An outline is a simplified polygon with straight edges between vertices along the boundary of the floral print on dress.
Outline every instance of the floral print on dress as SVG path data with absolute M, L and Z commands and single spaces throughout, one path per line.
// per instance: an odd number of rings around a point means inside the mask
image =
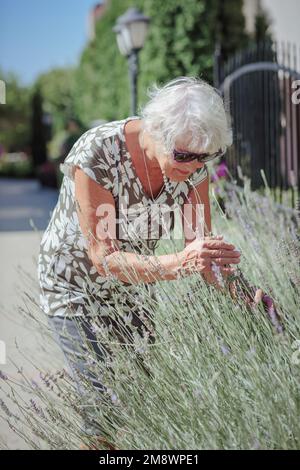
M 40 307 L 49 316 L 79 316 L 86 315 L 92 310 L 96 312 L 105 311 L 106 307 L 113 307 L 120 303 L 125 315 L 132 313 L 136 305 L 133 300 L 138 295 L 135 286 L 115 279 L 111 276 L 101 276 L 88 258 L 88 244 L 80 228 L 75 197 L 74 171 L 76 166 L 80 167 L 87 175 L 112 193 L 115 202 L 117 219 L 122 219 L 121 201 L 127 200 L 128 219 L 131 223 L 122 230 L 116 230 L 121 251 L 136 252 L 147 255 L 152 255 L 159 240 L 168 231 L 172 231 L 174 227 L 174 219 L 167 216 L 152 227 L 146 239 L 144 219 L 150 210 L 156 211 L 155 204 L 161 204 L 164 208 L 173 206 L 174 202 L 182 206 L 191 187 L 208 177 L 206 166 L 196 171 L 188 180 L 180 183 L 169 181 L 171 194 L 165 190 L 153 201 L 144 193 L 142 185 L 135 172 L 125 141 L 124 127 L 128 120 L 141 118 L 134 116 L 123 120 L 102 124 L 85 132 L 76 142 L 60 167 L 64 175 L 57 203 L 41 241 L 38 262 L 38 275 L 40 287 Z M 154 295 L 154 287 L 150 284 L 144 284 L 148 292 Z M 166 218 L 166 227 L 163 223 Z

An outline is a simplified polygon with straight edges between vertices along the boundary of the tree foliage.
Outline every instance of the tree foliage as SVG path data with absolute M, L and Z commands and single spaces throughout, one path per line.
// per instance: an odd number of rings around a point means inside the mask
M 135 6 L 151 19 L 149 33 L 144 47 L 140 54 L 140 70 L 138 88 L 138 101 L 141 106 L 147 99 L 146 90 L 154 82 L 162 83 L 177 76 L 186 75 L 198 76 L 212 83 L 215 44 L 218 37 L 221 43 L 222 52 L 226 57 L 247 43 L 242 0 L 185 0 L 166 0 L 162 2 L 158 0 L 110 0 L 107 10 L 96 26 L 96 39 L 87 46 L 82 55 L 79 67 L 76 72 L 75 89 L 76 112 L 86 122 L 101 118 L 108 120 L 123 118 L 129 114 L 129 90 L 127 61 L 118 51 L 115 35 L 112 29 L 118 17 L 130 7 Z
M 129 112 L 129 85 L 127 60 L 118 51 L 115 34 L 112 29 L 118 17 L 124 13 L 130 6 L 136 6 L 151 18 L 149 33 L 144 48 L 140 54 L 140 71 L 138 89 L 139 104 L 143 104 L 147 100 L 146 93 L 147 87 L 154 82 L 163 82 L 180 75 L 196 75 L 208 80 L 212 78 L 213 53 L 214 49 L 214 32 L 211 26 L 216 16 L 216 0 L 211 1 L 203 0 L 199 1 L 189 0 L 184 2 L 177 0 L 167 0 L 163 2 L 156 0 L 140 1 L 125 0 L 121 2 L 117 0 L 112 0 L 105 14 L 97 24 L 95 41 L 88 45 L 82 56 L 78 72 L 76 99 L 79 113 L 86 120 L 101 118 L 109 120 L 125 117 Z
M 74 76 L 75 70 L 72 68 L 56 68 L 40 75 L 36 81 L 35 85 L 41 92 L 43 96 L 43 111 L 48 113 L 52 116 L 53 124 L 53 131 L 54 133 L 58 132 L 64 128 L 65 122 L 68 117 L 75 117 L 74 100 Z
M 117 18 L 130 6 L 131 1 L 127 0 L 111 1 L 104 15 L 96 26 L 96 36 L 95 40 L 89 43 L 83 52 L 80 63 L 75 75 L 75 105 L 77 113 L 86 124 L 97 119 L 115 120 L 127 113 L 129 108 L 128 78 L 127 61 L 118 51 L 115 34 L 112 30 Z
M 68 117 L 76 117 L 87 127 L 94 120 L 103 119 L 109 121 L 126 117 L 130 112 L 130 93 L 127 60 L 118 50 L 115 34 L 112 29 L 118 18 L 130 7 L 136 6 L 151 19 L 148 36 L 144 48 L 139 54 L 140 68 L 138 84 L 138 105 L 143 105 L 147 100 L 147 89 L 153 82 L 162 83 L 182 75 L 197 76 L 212 83 L 215 45 L 219 41 L 222 54 L 225 59 L 247 42 L 242 0 L 169 0 L 107 0 L 108 4 L 104 14 L 97 22 L 95 39 L 88 43 L 82 53 L 77 68 L 57 68 L 41 75 L 37 80 L 33 89 L 38 88 L 42 94 L 44 111 L 52 115 L 54 136 L 62 130 Z M 4 116 L 8 113 L 14 114 L 14 119 L 18 119 L 18 105 L 22 116 L 28 115 L 28 99 L 25 112 L 25 93 L 19 101 L 18 94 L 23 93 L 15 83 L 12 87 L 16 107 L 14 111 L 6 105 Z M 20 142 L 28 132 L 28 116 L 26 125 L 21 123 L 15 140 L 9 136 L 3 139 L 3 132 L 0 137 L 6 144 L 13 141 Z M 20 122 L 25 123 L 26 119 L 22 118 Z
M 243 48 L 248 44 L 249 38 L 245 28 L 245 18 L 243 12 L 243 0 L 218 0 L 218 14 L 216 26 L 217 31 L 216 33 L 217 39 L 221 47 L 221 53 L 223 61 L 225 61 L 238 50 Z
M 204 0 L 199 1 L 189 0 L 183 2 L 179 0 L 171 0 L 161 3 L 157 0 L 145 1 L 144 12 L 151 17 L 150 33 L 141 58 L 141 71 L 140 89 L 143 101 L 145 97 L 142 92 L 146 89 L 149 84 L 155 81 L 162 82 L 169 80 L 177 76 L 186 75 L 198 76 L 211 82 L 212 78 L 213 58 L 215 43 L 214 39 L 215 35 L 214 27 L 217 11 L 217 0 L 208 1 Z
M 29 131 L 30 127 L 29 123 L 30 117 L 30 89 L 21 85 L 19 78 L 14 73 L 5 73 L 0 71 L 0 79 L 4 81 L 6 85 L 6 104 L 0 105 L 0 144 L 2 144 L 7 151 L 11 152 L 23 150 L 29 145 Z
M 255 18 L 255 40 L 256 42 L 260 42 L 264 40 L 268 40 L 271 42 L 273 39 L 272 33 L 270 31 L 271 21 L 267 12 L 262 9 L 260 9 Z
M 31 128 L 31 150 L 32 160 L 34 168 L 35 168 L 47 161 L 47 154 L 46 141 L 45 126 L 43 120 L 43 100 L 42 95 L 39 89 L 36 89 L 32 97 L 32 105 Z

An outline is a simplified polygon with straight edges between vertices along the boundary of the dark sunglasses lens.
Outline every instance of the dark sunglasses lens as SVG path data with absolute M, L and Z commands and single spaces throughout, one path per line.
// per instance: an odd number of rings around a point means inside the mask
M 189 162 L 195 159 L 196 158 L 192 155 L 188 155 L 183 153 L 176 153 L 174 157 L 174 159 L 178 162 Z
M 174 157 L 175 161 L 180 162 L 190 162 L 196 159 L 199 161 L 197 162 L 204 163 L 210 161 L 218 157 L 223 154 L 225 153 L 221 151 L 219 151 L 214 154 L 210 155 L 204 154 L 203 156 L 191 153 L 192 154 L 189 154 L 177 152 L 174 153 Z

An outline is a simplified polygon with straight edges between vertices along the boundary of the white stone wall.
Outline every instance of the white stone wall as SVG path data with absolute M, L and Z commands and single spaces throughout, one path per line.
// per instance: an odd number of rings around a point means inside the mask
M 262 0 L 263 7 L 268 11 L 273 21 L 272 30 L 276 39 L 280 41 L 289 41 L 298 44 L 300 47 L 300 0 Z
M 254 32 L 255 16 L 260 7 L 261 6 L 268 14 L 272 23 L 271 30 L 276 40 L 281 41 L 289 41 L 298 44 L 300 47 L 300 0 L 244 0 L 244 12 L 246 19 L 246 27 L 249 32 Z

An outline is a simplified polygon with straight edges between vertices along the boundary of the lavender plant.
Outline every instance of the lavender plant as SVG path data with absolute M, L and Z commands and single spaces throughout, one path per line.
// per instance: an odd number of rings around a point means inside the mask
M 118 334 L 110 324 L 91 311 L 90 324 L 99 341 L 110 353 L 105 360 L 99 361 L 90 349 L 90 370 L 105 383 L 105 391 L 100 395 L 82 375 L 82 383 L 86 391 L 84 398 L 78 394 L 72 378 L 66 370 L 60 370 L 53 374 L 39 369 L 39 383 L 33 383 L 19 369 L 20 379 L 19 383 L 2 373 L 0 375 L 3 398 L 0 403 L 0 414 L 31 448 L 78 448 L 81 441 L 97 448 L 106 448 L 93 437 L 82 437 L 80 422 L 83 412 L 102 427 L 102 436 L 119 449 L 298 449 L 300 441 L 299 417 L 300 405 L 299 383 L 300 365 L 292 360 L 295 341 L 300 339 L 299 303 L 300 286 L 299 277 L 299 220 L 289 211 L 279 211 L 266 187 L 265 195 L 260 195 L 251 191 L 249 182 L 245 177 L 243 190 L 229 184 L 226 188 L 226 216 L 212 196 L 212 214 L 216 232 L 222 234 L 243 252 L 237 276 L 220 291 L 208 285 L 197 274 L 175 281 L 157 282 L 155 286 L 155 298 L 150 297 L 145 286 L 138 284 L 136 302 L 140 302 L 145 329 L 134 327 L 131 316 L 123 317 L 122 329 L 124 341 L 120 343 Z M 245 296 L 249 286 L 256 286 L 271 295 L 284 328 L 280 329 L 261 303 L 246 303 Z M 27 296 L 28 306 L 24 313 L 48 333 L 41 323 L 37 305 L 32 297 Z M 180 248 L 179 240 L 163 240 L 157 252 L 163 253 Z M 124 316 L 121 304 L 109 312 L 116 321 Z M 16 412 L 10 411 L 9 401 L 18 407 Z

